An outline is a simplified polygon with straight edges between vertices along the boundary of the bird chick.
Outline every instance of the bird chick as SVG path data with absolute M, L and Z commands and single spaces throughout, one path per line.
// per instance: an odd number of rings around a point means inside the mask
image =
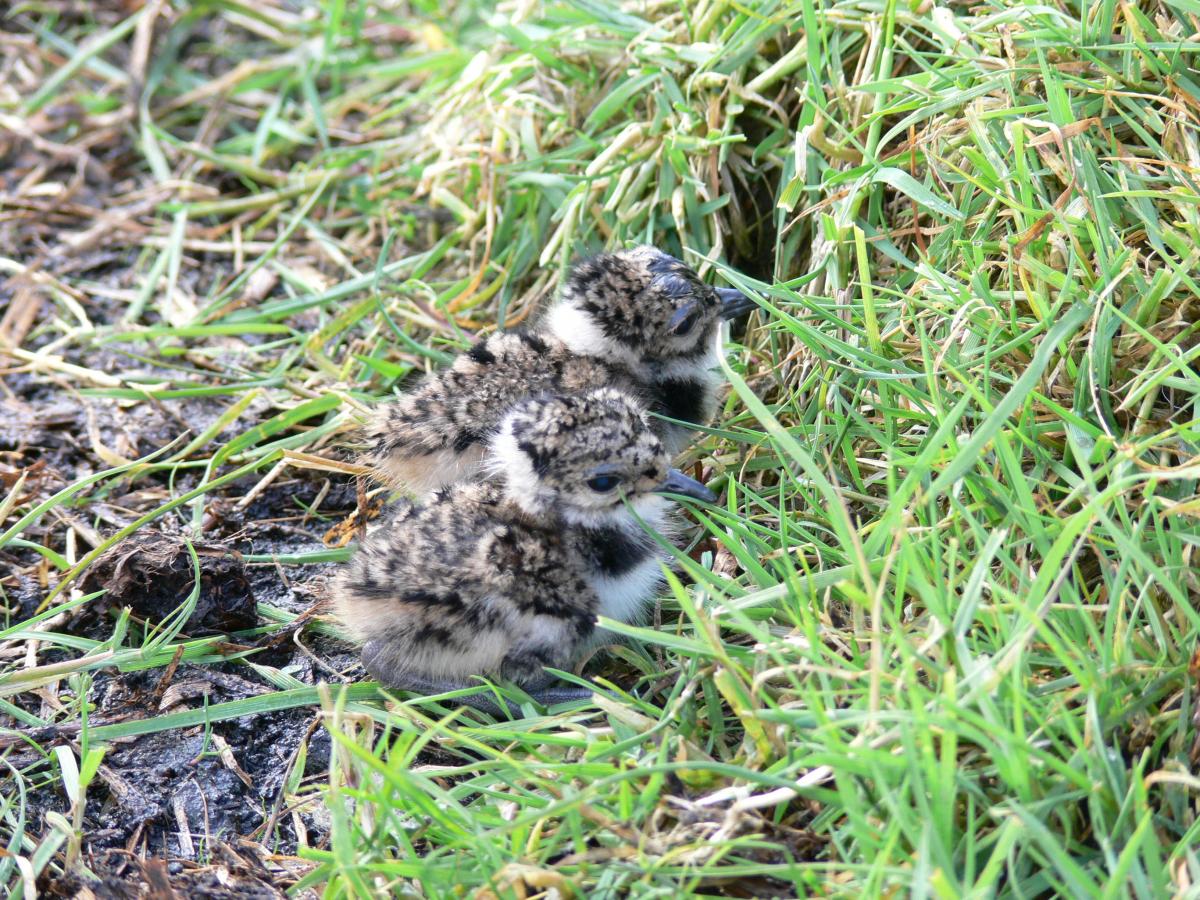
M 564 394 L 609 385 L 637 397 L 654 412 L 688 424 L 681 425 L 655 420 L 654 427 L 672 457 L 688 445 L 694 426 L 706 422 L 716 410 L 718 384 L 715 332 L 720 320 L 752 310 L 754 302 L 735 289 L 712 289 L 682 262 L 650 246 L 641 247 L 587 258 L 572 267 L 561 295 L 535 330 L 523 333 L 495 333 L 478 341 L 447 369 L 431 375 L 414 390 L 379 409 L 365 430 L 369 449 L 365 460 L 384 481 L 420 494 L 450 483 L 482 477 L 480 464 L 486 442 L 508 410 L 523 398 L 546 392 Z
M 715 501 L 709 489 L 670 467 L 667 452 L 638 404 L 616 390 L 605 388 L 578 394 L 524 399 L 509 411 L 489 442 L 488 464 L 496 478 L 479 483 L 461 483 L 437 492 L 421 505 L 401 501 L 387 525 L 369 534 L 333 586 L 337 614 L 351 635 L 363 643 L 362 662 L 369 673 L 384 684 L 422 693 L 436 693 L 477 685 L 475 675 L 511 680 L 545 703 L 587 696 L 589 692 L 551 687 L 545 667 L 568 668 L 598 641 L 597 614 L 626 622 L 636 619 L 659 583 L 663 554 L 638 517 L 661 532 L 667 528 L 671 505 L 662 492 Z

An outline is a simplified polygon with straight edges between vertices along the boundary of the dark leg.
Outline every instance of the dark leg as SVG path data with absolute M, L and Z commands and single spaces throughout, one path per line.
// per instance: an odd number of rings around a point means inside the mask
M 385 641 L 369 641 L 363 648 L 361 654 L 362 663 L 370 675 L 387 686 L 423 695 L 431 695 L 471 689 L 472 693 L 445 700 L 447 704 L 468 706 L 495 716 L 516 718 L 522 714 L 516 703 L 501 698 L 507 709 L 502 709 L 492 688 L 481 683 L 449 679 L 433 679 L 398 668 L 387 656 Z M 535 701 L 544 706 L 590 699 L 594 691 L 576 687 L 551 687 L 552 678 L 542 670 L 537 677 L 521 681 L 520 685 Z
M 433 680 L 411 675 L 404 679 L 392 679 L 400 682 L 390 686 L 422 695 L 432 695 L 474 688 L 472 693 L 443 700 L 447 705 L 464 705 L 500 717 L 517 718 L 523 716 L 519 705 L 506 698 L 500 697 L 489 686 L 479 683 L 466 683 L 448 680 Z M 550 706 L 562 703 L 583 701 L 592 698 L 593 691 L 576 687 L 547 687 L 539 689 L 526 689 L 526 693 L 542 706 Z M 500 703 L 507 705 L 507 711 L 501 708 Z
M 518 683 L 523 690 L 544 706 L 590 699 L 596 690 L 578 687 L 554 686 L 555 679 L 539 665 L 535 671 L 524 672 L 525 677 L 514 677 L 510 673 L 508 676 Z
M 519 707 L 505 698 L 497 696 L 493 689 L 481 683 L 468 684 L 456 681 L 427 679 L 413 674 L 400 678 L 392 678 L 387 682 L 388 686 L 413 693 L 427 696 L 474 688 L 472 693 L 439 701 L 450 706 L 467 706 L 500 718 L 514 718 L 521 715 Z M 500 703 L 504 703 L 507 708 L 503 709 Z
M 591 699 L 594 694 L 602 692 L 573 686 L 571 687 L 548 687 L 536 690 L 527 690 L 528 694 L 545 707 L 562 703 L 582 701 Z

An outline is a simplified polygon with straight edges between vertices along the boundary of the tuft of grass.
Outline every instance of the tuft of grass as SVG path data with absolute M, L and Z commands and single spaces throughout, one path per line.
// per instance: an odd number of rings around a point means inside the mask
M 7 606 L 0 641 L 0 880 L 15 897 L 108 874 L 94 811 L 120 793 L 103 748 L 305 708 L 321 716 L 291 747 L 254 832 L 277 884 L 325 895 L 626 896 L 1193 896 L 1200 881 L 1196 720 L 1200 445 L 1198 144 L 1197 5 L 1179 0 L 1073 2 L 650 2 L 241 4 L 18 3 L 1 21 L 0 96 L 0 214 L 4 438 L 0 461 L 0 591 Z M 328 622 L 304 611 L 340 541 L 381 497 L 356 491 L 338 447 L 365 407 L 450 358 L 477 331 L 530 321 L 576 254 L 646 240 L 759 297 L 761 310 L 727 339 L 728 402 L 687 458 L 724 487 L 723 503 L 696 514 L 696 543 L 644 626 L 612 626 L 630 639 L 587 668 L 618 695 L 505 720 L 341 683 L 351 661 Z M 207 637 L 185 633 L 196 598 L 185 590 L 165 631 L 115 608 L 86 634 L 73 627 L 105 598 L 81 590 L 86 567 L 121 540 L 154 531 L 192 543 L 220 542 L 288 597 L 259 597 L 260 629 Z M 99 686 L 151 671 L 165 689 L 180 666 L 200 678 L 236 675 L 262 691 L 222 702 L 115 710 Z M 207 858 L 159 821 L 160 852 L 200 866 Z

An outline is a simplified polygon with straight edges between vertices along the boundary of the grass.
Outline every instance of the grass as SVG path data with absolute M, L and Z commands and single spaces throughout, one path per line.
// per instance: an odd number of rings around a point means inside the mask
M 220 735 L 220 724 L 287 709 L 320 719 L 285 756 L 279 789 L 254 835 L 279 886 L 331 896 L 752 896 L 1189 897 L 1200 891 L 1197 742 L 1198 341 L 1199 6 L 1191 0 L 897 3 L 893 0 L 505 4 L 168 2 L 81 4 L 41 0 L 13 5 L 3 19 L 0 89 L 0 235 L 9 444 L 0 453 L 0 588 L 4 593 L 0 879 L 14 896 L 107 874 L 88 816 L 113 805 L 114 779 L 101 763 L 141 734 Z M 587 670 L 621 695 L 505 721 L 340 685 L 335 672 L 270 663 L 264 642 L 294 634 L 320 659 L 339 650 L 328 621 L 261 600 L 256 630 L 193 638 L 178 614 L 164 632 L 114 608 L 98 633 L 69 626 L 103 598 L 82 590 L 86 567 L 125 536 L 159 532 L 232 547 L 230 518 L 250 528 L 260 499 L 284 493 L 294 533 L 245 556 L 260 576 L 314 584 L 345 552 L 318 539 L 372 497 L 321 502 L 353 479 L 337 450 L 363 408 L 453 355 L 475 331 L 528 321 L 577 253 L 647 240 L 760 297 L 762 310 L 728 340 L 729 397 L 711 431 L 689 453 L 724 499 L 697 514 L 696 545 L 646 625 Z M 123 716 L 97 713 L 99 679 L 146 671 L 167 681 L 187 672 L 237 672 L 264 688 L 254 696 Z M 47 428 L 20 418 L 17 403 L 43 418 L 61 401 L 89 410 L 67 452 L 39 447 Z M 205 865 L 222 837 L 191 821 Z M 188 858 L 172 831 L 169 856 Z

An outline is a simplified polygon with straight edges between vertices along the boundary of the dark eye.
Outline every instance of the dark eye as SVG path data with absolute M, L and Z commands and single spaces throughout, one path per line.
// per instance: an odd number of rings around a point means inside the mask
M 587 485 L 594 491 L 602 493 L 608 492 L 617 487 L 620 482 L 620 478 L 615 475 L 602 475 L 591 478 L 587 481 Z
M 699 314 L 693 312 L 673 327 L 673 333 L 677 336 L 684 336 L 689 333 L 699 319 Z

